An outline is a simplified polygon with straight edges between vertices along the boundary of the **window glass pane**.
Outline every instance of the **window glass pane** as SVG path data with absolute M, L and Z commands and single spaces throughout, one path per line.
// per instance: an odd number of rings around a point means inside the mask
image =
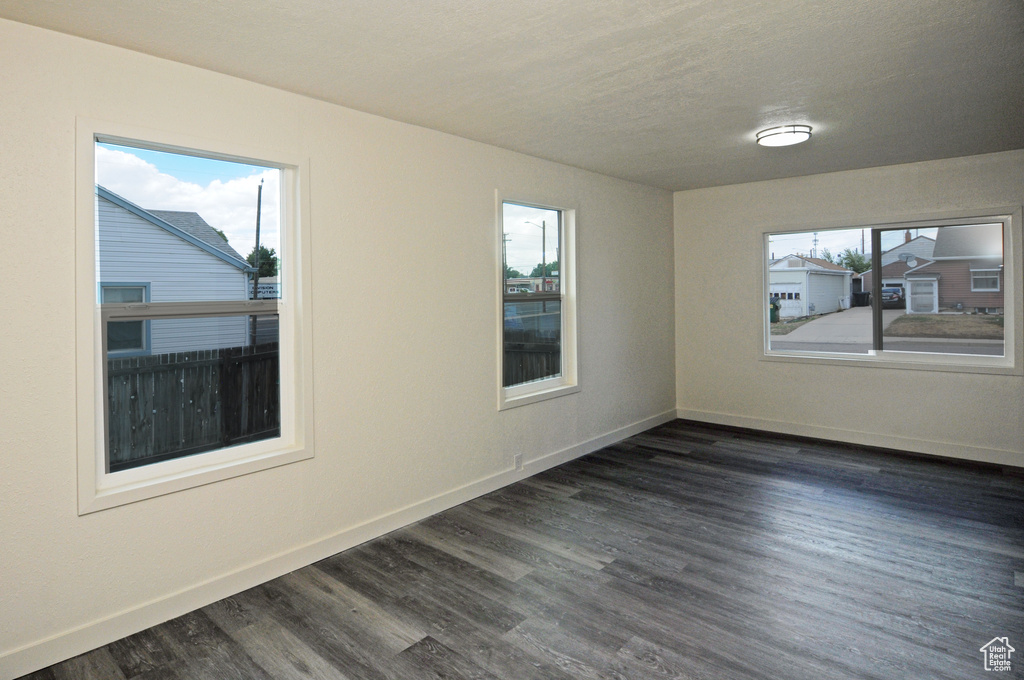
M 884 350 L 949 354 L 1004 355 L 1003 292 L 999 284 L 1003 258 L 1002 223 L 992 223 L 910 230 L 885 230 L 883 235 L 891 238 L 895 233 L 898 244 L 883 255 L 883 282 L 887 285 L 900 283 L 907 293 L 904 300 L 890 302 L 884 299 Z
M 767 262 L 769 277 L 769 348 L 780 351 L 866 353 L 873 347 L 871 311 L 867 294 L 862 292 L 861 272 L 870 269 L 870 257 L 863 254 L 863 244 L 871 245 L 868 230 L 847 229 L 770 234 Z
M 504 343 L 503 386 L 509 386 L 554 377 L 561 375 L 560 354 L 561 328 L 561 303 L 557 301 L 523 301 L 504 303 Z
M 561 211 L 511 203 L 503 203 L 503 270 L 504 322 L 503 383 L 505 387 L 561 376 L 561 306 L 560 297 L 562 290 L 560 275 L 561 235 Z M 547 299 L 529 299 L 546 294 Z
M 504 291 L 506 295 L 533 292 L 561 292 L 559 264 L 560 252 L 560 211 L 511 203 L 503 203 L 503 223 Z
M 113 322 L 108 325 L 107 332 L 107 343 L 108 351 L 115 352 L 124 352 L 129 351 L 138 352 L 145 351 L 145 333 L 146 329 L 144 321 L 128 321 L 124 322 Z M 109 303 L 140 303 L 145 302 L 145 288 L 137 286 L 102 286 L 102 302 Z
M 875 350 L 940 354 L 1004 355 L 1003 251 L 1002 222 L 962 225 L 838 230 L 775 234 L 769 235 L 769 348 L 775 351 L 866 353 Z M 874 307 L 881 307 L 882 345 L 874 348 Z M 882 245 L 876 256 L 861 250 L 872 243 L 873 231 Z M 839 287 L 840 275 L 850 277 L 849 292 Z M 874 294 L 876 283 L 881 295 Z
M 104 286 L 102 295 L 103 299 L 102 301 L 108 303 L 137 303 L 145 301 L 145 289 L 142 287 L 122 287 Z
M 281 247 L 280 191 L 282 172 L 275 168 L 100 142 L 95 145 L 96 156 L 98 280 L 143 282 L 149 285 L 151 302 L 181 302 L 203 300 L 232 300 L 280 297 L 279 270 Z M 252 270 L 259 257 L 259 280 L 255 282 Z M 260 247 L 257 251 L 257 215 Z M 130 302 L 107 298 L 107 302 Z
M 132 350 L 145 350 L 144 339 L 144 321 L 129 321 L 125 322 L 112 322 L 107 325 L 107 343 L 108 351 L 113 352 Z
M 145 356 L 107 358 L 108 469 L 113 472 L 229 446 L 280 436 L 280 380 L 277 315 L 151 320 L 153 353 Z M 108 323 L 108 338 L 116 332 L 115 327 L 144 322 L 120 321 Z

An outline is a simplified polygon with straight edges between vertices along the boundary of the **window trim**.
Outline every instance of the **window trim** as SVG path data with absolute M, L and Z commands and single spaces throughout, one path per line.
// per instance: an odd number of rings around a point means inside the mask
M 309 231 L 300 217 L 309 214 L 308 187 L 299 179 L 308 173 L 308 159 L 279 151 L 192 137 L 187 134 L 78 117 L 76 121 L 76 339 L 78 514 L 82 515 L 312 458 L 314 452 L 312 406 L 312 341 L 309 316 L 310 304 Z M 104 318 L 130 318 L 132 303 L 101 305 L 97 292 L 96 237 L 95 145 L 97 141 L 273 167 L 281 169 L 281 256 L 288 264 L 281 269 L 284 300 L 215 302 L 214 306 L 268 301 L 279 313 L 281 378 L 281 436 L 110 473 L 106 471 L 105 412 L 103 397 L 105 391 Z M 147 310 L 174 315 L 184 305 L 194 311 L 204 303 L 148 303 Z M 259 305 L 260 312 L 270 307 Z
M 518 407 L 579 392 L 579 370 L 577 341 L 578 327 L 576 288 L 576 208 L 566 201 L 525 198 L 495 190 L 496 227 L 495 236 L 497 281 L 496 285 L 497 405 L 499 411 Z M 559 268 L 561 311 L 560 375 L 507 387 L 503 386 L 505 283 L 503 261 L 503 205 L 510 203 L 560 212 L 561 245 Z M 551 293 L 536 293 L 532 300 L 551 299 Z
M 965 354 L 947 354 L 890 350 L 872 350 L 863 354 L 770 349 L 770 311 L 767 305 L 762 305 L 762 361 L 797 363 L 809 363 L 944 372 L 1014 375 L 1024 375 L 1024 335 L 1016 329 L 1024 315 L 1022 304 L 1024 293 L 1018 286 L 1004 287 L 1004 315 L 1010 321 L 1004 324 L 1004 355 L 999 357 Z M 761 233 L 762 281 L 762 300 L 767 299 L 769 288 L 769 236 L 780 234 L 849 229 L 880 230 L 898 230 L 1001 222 L 1003 226 L 1003 276 L 1010 281 L 1015 281 L 1022 262 L 1022 206 L 1002 206 L 967 211 L 901 216 L 897 219 L 858 224 L 848 222 L 814 223 L 798 226 L 790 225 L 777 228 L 767 228 Z

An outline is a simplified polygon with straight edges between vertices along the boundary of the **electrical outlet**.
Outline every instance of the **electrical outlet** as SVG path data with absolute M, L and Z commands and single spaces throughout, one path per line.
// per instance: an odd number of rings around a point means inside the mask
M 522 454 L 514 454 L 514 466 L 515 470 L 523 470 L 522 459 Z

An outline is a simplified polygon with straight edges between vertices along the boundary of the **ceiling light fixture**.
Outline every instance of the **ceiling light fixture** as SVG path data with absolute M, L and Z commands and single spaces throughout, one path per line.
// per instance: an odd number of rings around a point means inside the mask
M 796 125 L 787 125 L 766 129 L 755 134 L 758 145 L 773 147 L 787 146 L 801 143 L 810 139 L 812 126 L 795 124 Z

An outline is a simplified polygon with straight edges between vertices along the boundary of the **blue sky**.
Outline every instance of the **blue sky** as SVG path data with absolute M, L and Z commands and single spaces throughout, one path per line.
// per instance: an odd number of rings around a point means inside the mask
M 151 164 L 159 171 L 183 181 L 205 186 L 218 179 L 224 182 L 257 174 L 263 171 L 264 167 L 233 162 L 217 160 L 150 150 L 104 143 L 96 144 L 108 149 L 130 153 Z
M 264 181 L 261 210 L 261 244 L 280 253 L 280 202 L 281 170 L 274 168 L 105 143 L 96 143 L 96 182 L 145 209 L 197 212 L 209 225 L 227 234 L 229 244 L 244 257 L 252 251 L 254 245 L 257 196 L 260 179 Z

